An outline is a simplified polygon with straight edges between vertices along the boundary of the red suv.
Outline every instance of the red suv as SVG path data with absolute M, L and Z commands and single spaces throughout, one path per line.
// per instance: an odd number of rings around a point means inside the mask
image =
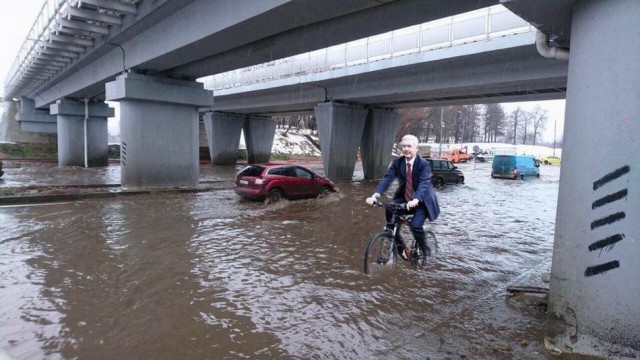
M 337 191 L 336 186 L 330 180 L 316 174 L 310 170 L 301 166 L 288 164 L 276 164 L 268 163 L 266 164 L 257 164 L 249 165 L 238 173 L 236 177 L 234 190 L 239 196 L 257 200 L 263 200 L 268 199 L 269 202 L 275 202 L 283 198 L 290 200 L 304 198 L 311 198 L 319 196 L 324 196 L 330 192 Z

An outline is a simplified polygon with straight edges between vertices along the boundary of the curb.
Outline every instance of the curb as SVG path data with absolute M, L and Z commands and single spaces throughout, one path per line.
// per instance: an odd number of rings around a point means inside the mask
M 189 189 L 167 189 L 149 190 L 129 191 L 107 192 L 98 192 L 78 194 L 60 194 L 38 195 L 14 196 L 10 196 L 0 197 L 0 206 L 17 205 L 26 205 L 44 203 L 75 201 L 90 199 L 94 199 L 117 198 L 141 195 L 168 194 L 169 193 L 197 193 L 214 191 L 227 189 L 225 188 L 211 188 Z

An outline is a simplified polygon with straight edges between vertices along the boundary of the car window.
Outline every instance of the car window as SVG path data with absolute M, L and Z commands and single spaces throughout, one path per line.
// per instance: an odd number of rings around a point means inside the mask
M 442 161 L 436 160 L 434 162 L 434 167 L 433 165 L 434 170 L 440 170 L 442 167 Z
M 275 168 L 269 169 L 268 174 L 271 175 L 290 176 L 292 176 L 291 168 L 289 167 L 277 167 L 279 168 Z
M 250 165 L 252 166 L 248 166 L 242 170 L 239 174 L 239 175 L 244 176 L 259 176 L 262 172 L 264 169 L 264 167 L 255 165 Z
M 452 163 L 447 161 L 445 164 L 446 164 L 445 166 L 447 170 L 451 170 L 453 169 L 453 165 Z
M 297 167 L 294 168 L 295 176 L 299 178 L 305 178 L 310 179 L 313 177 L 312 174 L 304 169 Z

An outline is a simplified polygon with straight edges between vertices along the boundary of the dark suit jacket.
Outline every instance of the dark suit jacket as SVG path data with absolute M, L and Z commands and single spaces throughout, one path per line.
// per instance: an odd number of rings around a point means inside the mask
M 440 210 L 436 196 L 431 183 L 431 170 L 428 162 L 417 155 L 412 168 L 412 176 L 414 192 L 413 198 L 420 200 L 419 206 L 423 206 L 427 209 L 429 221 L 434 221 L 438 217 Z M 394 180 L 397 178 L 399 182 L 399 186 L 394 195 L 394 199 L 404 199 L 406 180 L 406 160 L 403 155 L 393 161 L 386 174 L 374 192 L 383 194 Z

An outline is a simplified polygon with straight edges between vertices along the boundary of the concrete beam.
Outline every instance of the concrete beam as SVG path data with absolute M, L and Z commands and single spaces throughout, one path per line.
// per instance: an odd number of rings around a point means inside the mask
M 27 132 L 57 133 L 57 118 L 55 115 L 51 115 L 49 111 L 45 110 L 36 109 L 34 100 L 26 97 L 21 97 L 19 101 L 20 105 L 15 118 L 20 124 L 21 130 Z

